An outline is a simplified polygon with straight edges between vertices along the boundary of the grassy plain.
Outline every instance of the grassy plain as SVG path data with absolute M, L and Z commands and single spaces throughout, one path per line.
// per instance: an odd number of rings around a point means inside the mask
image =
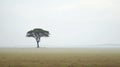
M 120 48 L 38 48 L 40 49 L 34 48 L 0 48 L 0 67 L 120 67 Z

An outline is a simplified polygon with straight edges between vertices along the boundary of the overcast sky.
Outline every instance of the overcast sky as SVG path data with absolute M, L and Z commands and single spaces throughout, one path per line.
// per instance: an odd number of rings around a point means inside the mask
M 120 44 L 120 0 L 0 0 L 0 47 L 36 47 L 36 42 L 34 38 L 30 38 L 26 37 L 26 32 L 34 28 L 41 28 L 50 31 L 51 34 L 49 38 L 42 38 L 41 41 L 40 46 L 45 47 L 73 47 L 73 46 L 77 47 L 90 45 L 89 46 L 97 45 L 98 46 L 102 44 L 104 47 L 104 44 Z

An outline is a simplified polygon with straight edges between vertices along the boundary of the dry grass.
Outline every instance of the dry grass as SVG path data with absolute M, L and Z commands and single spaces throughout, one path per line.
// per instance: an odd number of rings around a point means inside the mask
M 70 48 L 65 48 L 67 49 L 63 48 L 59 49 L 55 48 L 43 48 L 39 49 L 35 48 L 12 48 L 14 49 L 10 48 L 6 49 L 7 48 L 1 48 L 0 51 L 0 67 L 120 67 L 120 50 L 119 48 L 113 49 L 115 48 L 98 48 L 100 49 L 94 48 L 76 48 L 78 49 L 72 48 L 74 49 Z

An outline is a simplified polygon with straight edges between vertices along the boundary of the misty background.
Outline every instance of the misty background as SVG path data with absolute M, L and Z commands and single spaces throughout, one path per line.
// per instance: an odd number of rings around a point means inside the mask
M 49 38 L 41 38 L 40 46 L 43 47 L 72 47 L 91 46 L 120 46 L 120 0 L 0 0 L 0 47 L 36 47 L 36 42 L 34 38 L 30 38 L 26 37 L 26 35 L 27 31 L 31 30 L 34 28 L 41 28 L 47 30 L 51 33 Z

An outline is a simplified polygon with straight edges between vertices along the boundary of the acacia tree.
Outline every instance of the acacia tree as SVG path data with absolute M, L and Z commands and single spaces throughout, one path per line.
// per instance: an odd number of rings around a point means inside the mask
M 26 36 L 28 37 L 32 37 L 35 38 L 35 39 L 37 43 L 37 48 L 39 48 L 39 44 L 41 37 L 49 37 L 49 31 L 44 30 L 39 28 L 35 28 L 35 29 L 28 31 Z

